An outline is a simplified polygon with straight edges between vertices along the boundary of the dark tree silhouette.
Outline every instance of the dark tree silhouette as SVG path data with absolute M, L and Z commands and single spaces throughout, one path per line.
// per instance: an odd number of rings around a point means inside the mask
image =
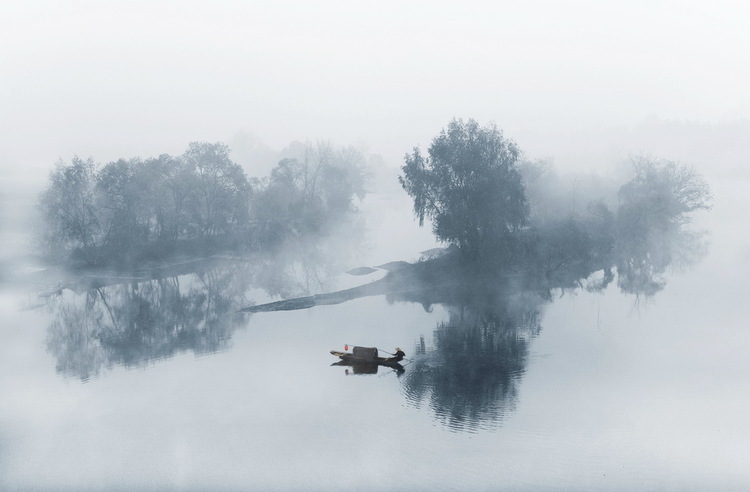
M 139 159 L 121 159 L 98 167 L 91 159 L 84 161 L 76 157 L 68 164 L 60 162 L 51 174 L 48 187 L 40 196 L 40 209 L 43 221 L 40 235 L 46 257 L 62 261 L 74 259 L 76 266 L 112 266 L 128 268 L 143 260 L 158 260 L 180 253 L 201 255 L 230 250 L 243 251 L 278 249 L 288 239 L 300 239 L 329 233 L 339 224 L 346 223 L 355 212 L 354 197 L 364 198 L 367 172 L 363 154 L 352 147 L 337 148 L 327 143 L 301 146 L 300 156 L 282 159 L 267 180 L 248 179 L 243 169 L 229 158 L 229 147 L 221 143 L 192 142 L 182 156 L 163 155 L 143 161 Z
M 519 151 L 515 143 L 504 138 L 501 132 L 493 125 L 482 127 L 471 119 L 466 122 L 454 119 L 433 141 L 425 157 L 418 148 L 406 156 L 400 183 L 414 201 L 414 212 L 422 226 L 426 217 L 433 221 L 433 232 L 440 241 L 455 245 L 468 257 L 474 259 L 484 252 L 493 251 L 508 237 L 527 223 L 529 210 L 521 177 L 517 169 Z

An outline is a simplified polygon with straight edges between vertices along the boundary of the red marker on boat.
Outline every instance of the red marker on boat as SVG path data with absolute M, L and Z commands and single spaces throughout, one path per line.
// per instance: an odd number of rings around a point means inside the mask
M 345 351 L 348 351 L 348 344 L 345 344 Z

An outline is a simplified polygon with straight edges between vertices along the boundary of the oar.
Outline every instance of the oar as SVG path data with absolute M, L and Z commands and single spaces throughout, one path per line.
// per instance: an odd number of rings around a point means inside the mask
M 396 354 L 380 349 L 377 350 L 379 351 L 392 356 L 396 356 L 394 355 Z
M 378 348 L 377 350 L 386 354 L 393 356 L 397 355 L 389 352 Z M 345 344 L 344 346 L 344 350 L 347 351 L 349 350 L 349 344 Z

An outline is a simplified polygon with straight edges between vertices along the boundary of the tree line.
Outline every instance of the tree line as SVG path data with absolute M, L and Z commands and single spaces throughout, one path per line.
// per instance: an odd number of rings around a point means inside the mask
M 40 235 L 42 250 L 47 258 L 89 266 L 124 265 L 152 259 L 160 259 L 175 253 L 197 254 L 222 250 L 262 250 L 276 247 L 288 238 L 323 234 L 355 210 L 355 198 L 363 199 L 367 174 L 364 155 L 353 147 L 338 148 L 328 143 L 291 145 L 290 157 L 283 158 L 266 178 L 248 177 L 242 167 L 231 160 L 229 147 L 222 143 L 192 142 L 181 156 L 165 155 L 147 159 L 121 159 L 102 165 L 75 156 L 70 162 L 59 162 L 50 174 L 48 186 L 40 196 L 39 206 L 43 223 Z
M 555 278 L 554 285 L 576 284 L 596 271 L 604 271 L 601 289 L 614 280 L 613 268 L 617 269 L 619 286 L 625 291 L 652 294 L 664 287 L 662 275 L 670 264 L 679 263 L 677 241 L 700 243 L 700 236 L 685 229 L 694 211 L 709 209 L 712 197 L 707 182 L 689 167 L 676 162 L 640 157 L 632 158 L 632 177 L 608 198 L 601 186 L 589 196 L 578 197 L 582 205 L 572 207 L 566 201 L 563 184 L 547 162 L 524 160 L 520 149 L 493 124 L 483 127 L 473 120 L 454 120 L 433 139 L 426 156 L 418 147 L 406 156 L 399 182 L 413 200 L 415 216 L 421 224 L 429 217 L 436 238 L 450 246 L 465 265 L 479 265 L 483 271 L 512 270 L 537 271 L 537 278 Z M 683 250 L 700 251 L 698 243 Z

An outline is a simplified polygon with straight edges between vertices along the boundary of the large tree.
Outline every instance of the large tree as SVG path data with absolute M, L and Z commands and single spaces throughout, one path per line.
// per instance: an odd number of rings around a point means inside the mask
M 96 206 L 102 233 L 99 245 L 108 250 L 108 254 L 130 257 L 141 247 L 149 241 L 153 212 L 152 197 L 157 196 L 151 186 L 152 181 L 148 173 L 148 168 L 138 159 L 122 159 L 107 164 L 96 172 Z
M 63 255 L 78 248 L 87 256 L 92 253 L 91 248 L 96 245 L 100 229 L 100 224 L 96 213 L 95 198 L 96 169 L 92 158 L 85 161 L 75 156 L 70 164 L 59 162 L 50 174 L 50 182 L 48 188 L 41 194 L 39 206 L 45 222 L 42 240 L 46 254 L 54 256 Z
M 247 221 L 250 187 L 246 176 L 242 168 L 230 159 L 228 146 L 221 143 L 192 142 L 182 158 L 193 172 L 195 179 L 196 200 L 192 211 L 193 219 L 199 236 L 205 238 L 220 235 L 226 235 L 236 231 L 241 224 Z
M 495 247 L 527 223 L 529 211 L 521 176 L 517 169 L 519 151 L 515 143 L 503 137 L 502 133 L 494 124 L 482 127 L 473 119 L 466 121 L 455 119 L 434 138 L 426 156 L 417 148 L 405 156 L 405 164 L 402 168 L 403 175 L 398 177 L 402 186 L 414 200 L 414 213 L 422 226 L 426 217 L 432 220 L 434 233 L 440 241 L 456 245 L 469 257 L 475 258 L 484 251 Z

